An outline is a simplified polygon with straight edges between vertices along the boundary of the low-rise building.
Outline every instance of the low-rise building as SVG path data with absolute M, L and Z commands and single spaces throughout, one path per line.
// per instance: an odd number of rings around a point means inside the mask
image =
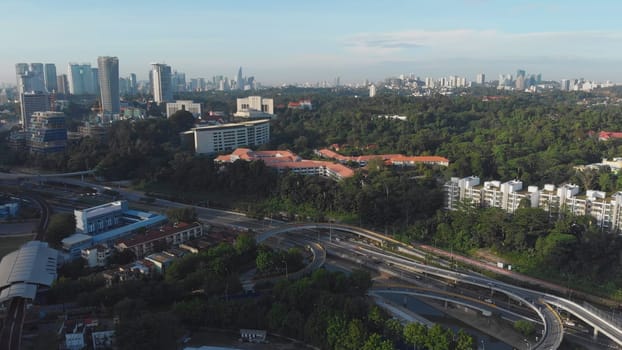
M 239 148 L 229 155 L 221 155 L 214 160 L 217 162 L 230 163 L 240 159 L 247 161 L 262 160 L 268 167 L 273 168 L 280 172 L 288 170 L 303 175 L 315 175 L 327 177 L 336 180 L 341 180 L 353 176 L 355 171 L 341 164 L 325 161 L 306 160 L 301 158 L 292 152 L 287 150 L 267 151 L 255 151 L 245 148 Z
M 258 96 L 250 96 L 246 98 L 237 98 L 237 111 L 233 116 L 250 119 L 262 119 L 266 118 L 270 119 L 274 117 L 274 103 L 273 99 L 265 98 Z
M 200 103 L 196 103 L 190 100 L 178 100 L 171 103 L 166 103 L 166 115 L 168 119 L 176 112 L 180 110 L 184 110 L 190 112 L 196 118 L 194 119 L 201 117 L 202 112 Z
M 81 254 L 82 258 L 86 260 L 87 265 L 90 267 L 101 267 L 106 266 L 108 258 L 109 258 L 112 252 L 110 248 L 102 244 L 100 244 L 93 247 L 87 248 L 81 250 Z
M 109 247 L 115 240 L 126 236 L 136 231 L 142 230 L 165 222 L 167 218 L 164 215 L 134 210 L 128 208 L 127 201 L 116 201 L 93 207 L 82 210 L 75 210 L 74 214 L 76 218 L 76 233 L 65 238 L 61 242 L 66 259 L 70 260 L 80 258 L 82 249 L 86 249 L 101 244 Z
M 400 154 L 384 154 L 374 155 L 352 156 L 345 156 L 326 148 L 325 149 L 315 150 L 314 153 L 324 158 L 334 159 L 342 163 L 347 163 L 352 162 L 357 163 L 361 166 L 365 166 L 371 159 L 380 159 L 389 165 L 404 166 L 414 166 L 420 164 L 429 164 L 445 166 L 449 166 L 449 160 L 446 158 L 438 156 L 407 156 Z
M 190 240 L 203 236 L 203 226 L 199 223 L 190 223 L 180 222 L 175 224 L 163 225 L 156 229 L 147 230 L 145 233 L 139 233 L 120 239 L 115 242 L 115 248 L 120 251 L 129 249 L 134 253 L 136 257 L 141 258 L 152 253 L 165 248 L 171 245 L 178 245 Z

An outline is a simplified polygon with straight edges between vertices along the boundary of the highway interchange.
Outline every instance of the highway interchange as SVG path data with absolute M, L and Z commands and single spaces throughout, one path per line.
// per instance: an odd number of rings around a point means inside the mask
M 454 283 L 474 286 L 490 291 L 491 295 L 497 292 L 506 295 L 508 299 L 530 307 L 540 319 L 543 326 L 543 336 L 538 338 L 536 344 L 528 344 L 529 349 L 558 349 L 563 339 L 564 333 L 562 320 L 554 308 L 561 308 L 590 325 L 618 344 L 622 346 L 622 331 L 611 322 L 569 300 L 553 295 L 504 283 L 479 274 L 463 271 L 455 271 L 447 267 L 438 267 L 422 263 L 412 257 L 421 259 L 430 256 L 427 253 L 396 241 L 389 237 L 361 228 L 327 223 L 319 224 L 290 225 L 272 220 L 256 220 L 234 212 L 199 207 L 195 207 L 199 218 L 203 222 L 260 232 L 257 238 L 258 243 L 276 235 L 303 230 L 325 230 L 345 232 L 376 241 L 382 244 L 391 243 L 394 251 L 396 246 L 401 254 L 390 250 L 365 248 L 364 256 L 383 262 L 383 270 L 391 272 L 404 280 L 404 274 L 413 273 L 434 276 Z M 361 253 L 346 244 L 346 240 L 331 240 L 328 244 L 324 242 L 328 252 L 335 251 L 344 257 L 360 261 Z M 59 177 L 50 177 L 50 179 L 75 185 L 88 186 L 100 191 L 110 188 L 74 179 Z M 115 188 L 125 199 L 136 201 L 145 196 L 141 193 L 120 188 Z M 188 206 L 185 204 L 158 199 L 149 205 L 165 208 Z M 47 180 L 37 176 L 37 181 Z M 404 293 L 414 293 L 403 288 Z M 400 290 L 391 289 L 390 294 Z M 0 179 L 8 179 L 0 174 Z M 381 293 L 378 289 L 372 293 Z

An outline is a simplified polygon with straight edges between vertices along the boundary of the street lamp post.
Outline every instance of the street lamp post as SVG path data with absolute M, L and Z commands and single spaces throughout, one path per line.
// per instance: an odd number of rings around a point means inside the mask
M 531 350 L 531 343 L 526 339 L 524 339 L 524 341 L 527 345 L 527 349 L 530 350 Z
M 482 350 L 485 350 L 485 343 L 483 339 L 481 341 L 482 346 Z

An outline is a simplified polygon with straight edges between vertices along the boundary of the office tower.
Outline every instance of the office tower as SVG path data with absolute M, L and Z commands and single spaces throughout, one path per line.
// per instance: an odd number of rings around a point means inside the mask
M 57 92 L 60 94 L 68 94 L 69 92 L 69 86 L 67 76 L 66 74 L 62 74 L 57 76 Z
M 25 92 L 20 94 L 21 110 L 21 122 L 23 130 L 28 130 L 30 123 L 30 119 L 32 115 L 36 112 L 42 112 L 49 111 L 50 108 L 48 96 L 45 92 L 39 91 L 32 91 L 30 92 Z
M 242 67 L 239 67 L 239 68 L 236 79 L 236 89 L 239 90 L 244 90 L 244 85 L 245 85 L 242 73 Z
M 25 63 L 17 63 L 16 66 L 16 73 L 18 94 L 29 91 L 45 91 L 44 74 L 43 64 L 39 63 L 32 63 L 29 65 Z
M 90 64 L 82 64 L 70 63 L 68 66 L 68 73 L 69 89 L 71 94 L 76 95 L 90 94 L 94 94 L 93 72 Z
M 91 78 L 92 85 L 90 89 L 91 93 L 91 94 L 100 95 L 99 73 L 99 69 L 94 67 L 92 69 L 91 67 L 92 80 Z
M 375 97 L 376 95 L 376 88 L 374 84 L 373 84 L 369 86 L 369 97 Z
M 138 91 L 137 82 L 136 74 L 132 73 L 130 73 L 129 78 L 129 93 L 134 94 Z
M 44 66 L 42 63 L 30 63 L 30 72 L 32 76 L 32 80 L 31 83 L 32 85 L 30 90 L 37 91 L 45 91 Z
M 105 114 L 120 114 L 119 81 L 119 63 L 117 57 L 101 56 L 98 59 L 98 71 L 99 75 L 98 78 L 101 94 L 102 112 Z
M 524 78 L 526 74 L 525 70 L 519 69 L 518 71 L 517 69 L 516 75 L 517 80 L 518 78 L 518 77 L 522 76 Z
M 483 73 L 481 73 L 476 76 L 476 83 L 480 85 L 486 84 L 485 83 L 485 74 Z
M 45 153 L 62 152 L 66 149 L 67 135 L 65 116 L 63 112 L 54 112 L 46 111 L 44 112 L 34 112 L 31 119 L 31 124 L 29 128 L 29 144 L 31 153 Z
M 173 91 L 176 92 L 181 92 L 186 91 L 186 80 L 185 73 L 183 73 L 175 71 L 172 76 L 172 83 Z
M 56 68 L 55 64 L 52 64 L 48 63 L 44 65 L 44 76 L 45 86 L 48 93 L 56 92 L 58 91 L 57 78 Z
M 562 79 L 560 85 L 560 87 L 562 91 L 570 91 L 570 80 L 566 79 Z
M 155 102 L 160 103 L 172 100 L 172 84 L 171 67 L 165 64 L 153 63 L 151 72 L 152 82 L 152 88 Z
M 526 86 L 526 82 L 525 77 L 524 75 L 518 75 L 515 82 L 515 88 L 520 91 L 525 90 Z

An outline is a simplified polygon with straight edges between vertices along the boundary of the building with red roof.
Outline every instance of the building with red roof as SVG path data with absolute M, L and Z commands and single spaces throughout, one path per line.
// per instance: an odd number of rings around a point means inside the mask
M 342 163 L 355 162 L 364 167 L 371 159 L 382 159 L 387 165 L 409 166 L 413 166 L 419 164 L 431 164 L 445 166 L 449 166 L 449 160 L 446 158 L 438 156 L 407 156 L 400 154 L 362 155 L 364 156 L 345 156 L 329 149 L 324 149 L 316 150 L 315 153 L 320 156 L 325 158 L 334 159 Z
M 177 245 L 196 238 L 203 236 L 203 227 L 199 222 L 191 223 L 180 222 L 178 223 L 164 225 L 156 229 L 150 229 L 143 233 L 137 233 L 127 237 L 122 238 L 116 241 L 114 246 L 118 251 L 122 251 L 129 249 L 134 253 L 137 258 L 141 258 L 149 254 L 153 253 L 158 246 L 162 246 Z
M 252 161 L 257 160 L 261 160 L 269 167 L 281 171 L 287 170 L 304 175 L 317 175 L 327 177 L 337 181 L 355 175 L 353 170 L 341 164 L 325 161 L 306 160 L 301 158 L 292 152 L 287 150 L 261 151 L 255 151 L 245 148 L 238 148 L 231 154 L 218 156 L 215 160 L 217 162 L 229 163 L 238 160 Z
M 601 131 L 600 131 L 598 134 L 598 137 L 599 141 L 608 141 L 614 139 L 621 139 L 622 137 L 622 132 Z

